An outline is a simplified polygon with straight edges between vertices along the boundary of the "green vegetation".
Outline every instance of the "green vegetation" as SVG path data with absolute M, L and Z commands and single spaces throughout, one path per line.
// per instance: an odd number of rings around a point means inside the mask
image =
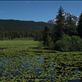
M 45 36 L 45 40 L 44 37 L 43 40 L 42 38 L 44 47 L 46 45 L 48 49 L 51 49 L 61 51 L 70 51 L 68 52 L 73 51 L 82 51 L 82 44 L 81 46 L 82 42 L 82 35 L 81 37 L 82 33 L 82 13 L 80 16 L 78 24 L 77 23 L 76 18 L 77 20 L 77 18 L 69 13 L 66 15 L 66 13 L 65 13 L 63 8 L 61 6 L 58 11 L 58 14 L 57 14 L 54 28 L 52 30 L 47 28 L 46 26 L 47 29 L 44 28 L 44 32 L 46 33 L 43 33 L 43 37 Z M 48 29 L 48 31 L 46 30 Z
M 80 16 L 78 24 L 77 23 L 76 19 L 78 18 L 74 16 L 69 13 L 68 14 L 63 11 L 65 10 L 61 7 L 60 6 L 57 17 L 56 18 L 55 24 L 51 24 L 40 22 L 26 21 L 8 20 L 0 20 L 0 82 L 66 82 L 71 79 L 80 79 L 80 78 L 82 75 L 82 34 L 82 15 Z
M 71 36 L 71 37 L 67 35 L 64 35 L 61 40 L 56 41 L 55 46 L 55 50 L 64 51 L 82 51 L 82 45 L 81 42 L 82 44 L 82 39 L 80 37 L 76 36 Z
M 10 40 L 8 39 L 22 38 L 29 38 L 30 37 L 35 39 L 36 40 L 40 40 L 41 38 L 42 32 L 45 26 L 47 26 L 51 28 L 52 29 L 54 25 L 55 24 L 44 23 L 46 22 L 41 22 L 27 21 L 13 20 L 0 20 L 0 40 L 6 39 Z
M 77 30 L 80 37 L 82 37 L 82 12 L 79 19 L 78 27 Z
M 5 41 L 0 41 L 0 82 L 65 82 L 70 79 L 80 78 L 80 77 L 82 74 L 82 52 L 60 52 L 52 50 L 45 50 L 42 46 L 41 48 L 41 43 L 37 41 L 29 40 L 3 40 Z

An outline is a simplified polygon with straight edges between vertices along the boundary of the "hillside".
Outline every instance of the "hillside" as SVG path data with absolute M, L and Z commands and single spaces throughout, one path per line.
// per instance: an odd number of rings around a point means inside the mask
M 27 21 L 13 20 L 0 20 L 0 31 L 28 31 L 32 30 L 30 31 L 35 30 L 43 30 L 44 27 L 47 26 L 51 28 L 53 27 L 53 24 L 45 23 L 46 22 L 41 22 Z

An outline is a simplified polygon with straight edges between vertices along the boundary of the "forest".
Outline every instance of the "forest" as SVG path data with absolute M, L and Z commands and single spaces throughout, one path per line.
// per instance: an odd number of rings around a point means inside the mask
M 35 37 L 40 38 L 38 36 L 42 34 L 42 32 L 45 26 L 47 26 L 53 28 L 54 25 L 53 24 L 49 24 L 44 22 L 37 22 L 31 21 L 27 21 L 13 20 L 0 20 L 0 38 L 1 40 L 5 39 L 9 39 L 22 38 L 26 38 L 31 37 L 31 38 Z M 39 35 L 37 36 L 35 35 Z
M 13 20 L 0 20 L 0 82 L 82 82 L 82 12 L 79 17 L 78 17 L 66 12 L 65 11 L 62 7 L 60 7 L 56 16 L 56 20 L 54 23 L 46 22 L 48 23 L 42 22 L 27 21 Z
M 60 51 L 81 51 L 82 49 L 82 44 L 81 46 L 82 40 L 82 14 L 78 17 L 64 11 L 65 10 L 61 7 L 60 7 L 57 14 L 55 19 L 57 20 L 53 22 L 55 22 L 54 24 L 52 23 L 39 22 L 27 21 L 11 20 L 0 20 L 0 38 L 1 40 L 10 39 L 17 39 L 17 38 L 21 39 L 24 38 L 22 39 L 26 38 L 24 39 L 29 38 L 33 38 L 34 40 L 41 41 L 45 47 L 45 48 L 52 49 Z
M 77 17 L 72 15 L 69 13 L 64 12 L 64 10 L 61 6 L 58 12 L 58 15 L 56 16 L 56 20 L 54 28 L 53 28 L 51 31 L 49 27 L 45 27 L 44 29 L 43 36 L 43 44 L 48 48 L 61 51 L 81 51 L 82 49 L 82 43 L 81 45 L 82 41 L 82 12 L 81 14 L 77 19 Z

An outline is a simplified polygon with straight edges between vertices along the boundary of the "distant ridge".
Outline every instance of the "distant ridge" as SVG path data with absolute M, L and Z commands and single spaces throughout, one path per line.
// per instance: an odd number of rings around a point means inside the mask
M 51 28 L 52 28 L 54 24 L 50 24 L 45 22 L 41 22 L 29 21 L 18 20 L 10 19 L 0 19 L 0 31 L 24 31 L 37 30 L 43 30 L 45 26 L 47 26 Z

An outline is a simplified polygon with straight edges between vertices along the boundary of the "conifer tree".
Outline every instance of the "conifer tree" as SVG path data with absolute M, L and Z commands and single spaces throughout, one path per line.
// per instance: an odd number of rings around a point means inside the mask
M 82 12 L 79 18 L 78 26 L 77 31 L 78 31 L 78 35 L 82 38 Z
M 54 36 L 53 34 L 54 38 L 54 41 L 61 39 L 63 37 L 64 31 L 63 32 L 65 22 L 64 9 L 61 7 L 60 6 L 58 13 L 58 15 L 56 17 L 56 25 L 54 31 Z
M 43 45 L 48 46 L 49 42 L 48 44 L 49 39 L 48 41 L 49 37 L 49 29 L 46 25 L 43 32 Z
M 69 35 L 73 35 L 77 34 L 76 29 L 76 27 L 77 17 L 74 16 L 69 13 L 66 13 L 67 17 L 66 15 L 66 21 L 64 29 L 64 32 Z

